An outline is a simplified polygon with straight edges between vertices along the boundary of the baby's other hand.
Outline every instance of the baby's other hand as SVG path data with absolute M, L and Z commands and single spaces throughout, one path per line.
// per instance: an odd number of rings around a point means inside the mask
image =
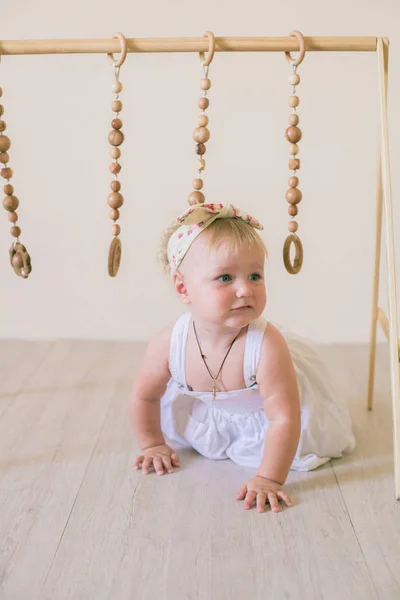
M 291 498 L 283 491 L 281 485 L 273 481 L 258 475 L 256 475 L 240 488 L 236 496 L 236 500 L 245 500 L 243 506 L 245 510 L 250 509 L 254 501 L 256 501 L 257 512 L 264 512 L 266 502 L 268 501 L 273 512 L 281 512 L 278 501 L 278 498 L 284 501 L 288 507 L 292 505 Z
M 164 475 L 164 467 L 168 473 L 173 473 L 173 467 L 180 467 L 179 459 L 175 451 L 166 444 L 159 445 L 147 448 L 138 456 L 136 458 L 134 462 L 134 468 L 138 471 L 141 467 L 144 474 L 149 474 L 149 469 L 152 465 L 158 475 Z

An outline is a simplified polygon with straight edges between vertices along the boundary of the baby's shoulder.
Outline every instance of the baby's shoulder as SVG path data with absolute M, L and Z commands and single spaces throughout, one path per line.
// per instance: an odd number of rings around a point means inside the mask
M 268 323 L 264 335 L 261 350 L 260 360 L 257 371 L 257 380 L 262 396 L 266 398 L 286 390 L 290 390 L 294 389 L 295 376 L 290 353 L 286 340 L 278 328 L 270 323 Z
M 272 323 L 269 320 L 265 329 L 261 347 L 260 363 L 265 366 L 266 365 L 272 366 L 283 361 L 290 361 L 290 352 L 285 338 L 279 329 Z
M 134 393 L 142 395 L 144 397 L 160 397 L 164 392 L 170 375 L 169 366 L 169 347 L 171 335 L 174 324 L 174 322 L 167 325 L 151 338 L 147 345 L 146 350 L 135 379 L 134 388 Z

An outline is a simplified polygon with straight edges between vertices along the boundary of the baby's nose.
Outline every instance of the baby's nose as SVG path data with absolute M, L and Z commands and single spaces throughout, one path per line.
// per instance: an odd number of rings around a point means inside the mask
M 242 282 L 238 287 L 236 293 L 237 298 L 243 297 L 247 297 L 251 295 L 251 286 L 249 282 Z

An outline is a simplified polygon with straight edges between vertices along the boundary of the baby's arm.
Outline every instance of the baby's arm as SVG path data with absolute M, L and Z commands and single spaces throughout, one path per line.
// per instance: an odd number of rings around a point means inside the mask
M 279 330 L 269 322 L 263 340 L 259 367 L 257 375 L 260 391 L 264 399 L 264 408 L 269 424 L 265 440 L 263 457 L 260 465 L 257 474 L 280 484 L 284 484 L 298 446 L 300 434 L 300 401 L 296 377 L 290 354 L 285 340 Z
M 162 474 L 164 465 L 171 473 L 171 457 L 174 466 L 178 466 L 178 460 L 173 450 L 167 446 L 161 429 L 160 416 L 160 399 L 164 393 L 171 375 L 169 369 L 169 347 L 173 323 L 160 332 L 149 344 L 135 380 L 130 399 L 130 414 L 133 427 L 142 453 L 135 461 L 135 466 L 139 469 L 139 463 L 143 461 L 143 471 L 148 473 L 148 469 L 154 462 L 154 467 L 158 473 Z

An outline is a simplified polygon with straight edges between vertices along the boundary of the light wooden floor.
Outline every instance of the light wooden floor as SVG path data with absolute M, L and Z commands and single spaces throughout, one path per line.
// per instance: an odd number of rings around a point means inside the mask
M 368 413 L 365 408 L 367 347 L 327 347 L 323 349 L 349 398 L 355 422 L 358 445 L 355 453 L 309 473 L 290 473 L 287 487 L 296 504 L 279 514 L 244 511 L 241 503 L 234 500 L 237 489 L 254 471 L 226 461 L 210 461 L 190 451 L 180 453 L 182 468 L 171 476 L 143 475 L 131 468 L 136 448 L 129 424 L 127 399 L 143 345 L 127 343 L 62 341 L 56 342 L 0 342 L 0 600 L 82 599 L 87 600 L 237 600 L 327 599 L 338 600 L 400 599 L 400 505 L 394 498 L 391 415 L 387 347 L 379 348 L 374 412 Z

